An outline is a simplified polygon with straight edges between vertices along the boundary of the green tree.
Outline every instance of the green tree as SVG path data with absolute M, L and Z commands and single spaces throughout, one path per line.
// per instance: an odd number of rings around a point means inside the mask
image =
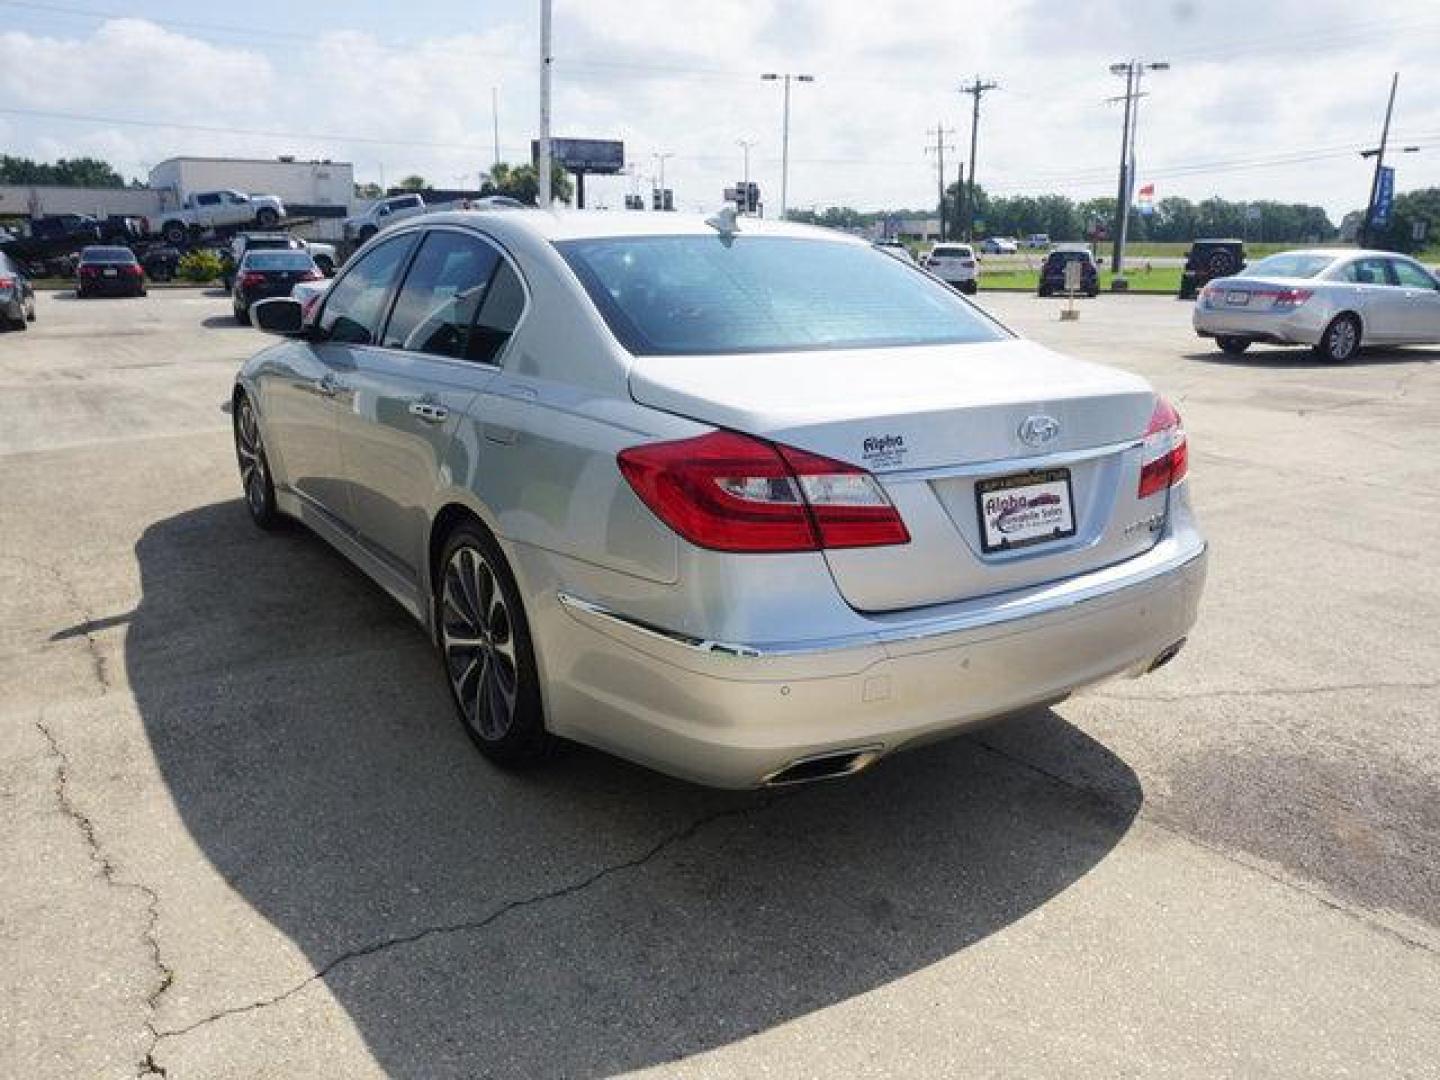
M 1369 242 L 1373 247 L 1409 253 L 1418 251 L 1440 238 L 1440 187 L 1432 187 L 1399 194 L 1395 199 L 1389 225 L 1383 229 L 1373 229 Z M 1423 232 L 1422 238 L 1418 239 L 1414 236 L 1418 224 Z
M 429 186 L 426 180 L 422 177 L 416 174 L 412 174 L 403 178 L 397 185 L 399 189 L 409 191 L 419 191 L 427 189 Z
M 384 197 L 384 191 L 379 184 L 372 182 L 362 184 L 358 183 L 354 184 L 354 194 L 357 199 L 378 199 Z
M 60 159 L 53 163 L 41 163 L 28 158 L 0 155 L 0 183 L 115 188 L 125 187 L 125 179 L 109 163 L 89 157 Z
M 539 192 L 538 173 L 536 167 L 530 164 L 512 165 L 498 162 L 490 171 L 481 186 L 481 196 L 503 195 L 531 205 L 538 204 Z M 552 192 L 556 198 L 569 202 L 573 197 L 573 182 L 569 174 L 557 164 L 552 167 Z

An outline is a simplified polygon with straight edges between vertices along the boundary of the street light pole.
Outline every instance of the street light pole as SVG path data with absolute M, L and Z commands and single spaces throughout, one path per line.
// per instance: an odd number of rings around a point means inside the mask
M 675 156 L 674 152 L 652 153 L 652 157 L 658 164 L 658 190 L 660 191 L 661 205 L 662 211 L 664 207 L 665 177 L 665 161 L 670 157 Z
M 761 76 L 762 81 L 775 81 L 783 79 L 784 85 L 782 137 L 782 174 L 780 220 L 785 220 L 788 208 L 788 154 L 790 115 L 790 92 L 792 79 L 798 82 L 812 83 L 816 78 L 811 74 L 773 73 L 766 73 Z
M 737 139 L 736 144 L 742 148 L 744 164 L 743 169 L 743 180 L 744 190 L 739 201 L 742 208 L 748 206 L 748 193 L 750 178 L 750 149 L 757 144 L 757 140 L 749 139 Z
M 541 65 L 539 150 L 537 163 L 539 200 L 540 208 L 548 210 L 552 202 L 552 165 L 550 139 L 551 120 L 552 22 L 552 0 L 541 0 Z

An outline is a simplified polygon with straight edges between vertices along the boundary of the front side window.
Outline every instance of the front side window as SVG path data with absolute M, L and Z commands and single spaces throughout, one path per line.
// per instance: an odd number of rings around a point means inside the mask
M 348 270 L 329 291 L 319 321 L 319 331 L 330 341 L 362 345 L 374 343 L 392 288 L 414 244 L 414 236 L 407 235 L 390 239 L 369 251 Z
M 555 243 L 618 340 L 635 355 L 712 354 L 920 345 L 1003 340 L 1004 332 L 939 282 L 866 244 L 744 234 L 732 238 L 710 235 L 604 237 Z
M 1398 259 L 1389 261 L 1396 281 L 1401 287 L 1435 290 L 1437 285 L 1434 279 L 1420 267 L 1412 263 Z
M 218 205 L 221 201 L 221 197 L 217 194 L 204 194 L 197 196 L 196 201 L 197 205 L 208 206 Z
M 472 236 L 440 229 L 427 234 L 399 293 L 384 335 L 384 346 L 455 358 L 469 358 L 470 332 L 500 259 L 496 249 Z

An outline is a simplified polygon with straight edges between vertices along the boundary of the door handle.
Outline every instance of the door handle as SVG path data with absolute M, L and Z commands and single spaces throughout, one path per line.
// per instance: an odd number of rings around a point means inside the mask
M 428 423 L 435 424 L 442 423 L 449 415 L 448 408 L 434 400 L 423 398 L 409 401 L 408 413 Z

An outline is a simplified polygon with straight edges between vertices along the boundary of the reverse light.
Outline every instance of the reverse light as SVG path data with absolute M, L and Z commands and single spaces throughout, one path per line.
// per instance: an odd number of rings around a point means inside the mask
M 1273 309 L 1290 310 L 1303 304 L 1310 299 L 1313 294 L 1313 290 L 1288 288 L 1275 291 L 1258 293 L 1257 295 L 1271 297 Z
M 729 552 L 793 552 L 909 543 L 909 536 L 898 513 L 872 474 L 856 467 L 801 450 L 726 431 L 716 431 L 697 438 L 631 447 L 617 455 L 621 472 L 644 503 L 671 529 L 698 546 Z
M 1188 443 L 1180 416 L 1173 406 L 1165 398 L 1158 398 L 1144 436 L 1138 496 L 1144 498 L 1167 489 L 1182 480 L 1188 472 Z

